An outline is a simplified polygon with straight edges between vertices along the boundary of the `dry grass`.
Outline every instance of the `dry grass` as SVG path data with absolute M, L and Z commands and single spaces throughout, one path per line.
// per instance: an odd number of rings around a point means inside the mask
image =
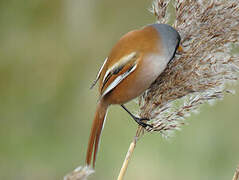
M 87 180 L 88 176 L 92 174 L 93 172 L 94 174 L 94 170 L 93 170 L 89 167 L 88 166 L 82 167 L 81 166 L 75 169 L 75 170 L 68 174 L 64 177 L 64 180 Z
M 191 113 L 196 111 L 200 105 L 207 102 L 211 102 L 217 99 L 222 99 L 226 92 L 234 92 L 227 89 L 227 84 L 230 84 L 238 79 L 239 61 L 239 54 L 232 54 L 232 46 L 239 46 L 239 6 L 236 0 L 221 1 L 195 0 L 178 0 L 174 3 L 175 9 L 176 19 L 173 26 L 178 30 L 182 38 L 182 44 L 184 51 L 181 55 L 177 55 L 174 60 L 170 63 L 168 67 L 158 78 L 148 91 L 143 94 L 139 100 L 140 112 L 140 116 L 152 119 L 153 128 L 148 128 L 147 131 L 158 131 L 167 136 L 174 130 L 180 128 L 184 123 L 184 119 Z M 153 3 L 152 11 L 158 19 L 158 23 L 164 23 L 168 21 L 167 8 L 168 1 L 158 0 Z

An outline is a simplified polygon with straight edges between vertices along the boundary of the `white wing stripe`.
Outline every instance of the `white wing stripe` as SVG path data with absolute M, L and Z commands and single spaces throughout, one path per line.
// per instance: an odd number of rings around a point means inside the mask
M 101 98 L 111 91 L 112 90 L 123 80 L 136 69 L 137 65 L 135 64 L 130 71 L 126 71 L 124 74 L 120 75 L 116 78 L 115 79 L 106 89 L 103 93 L 101 97 Z
M 99 71 L 96 78 L 92 84 L 90 88 L 91 90 L 93 88 L 99 79 L 100 77 L 100 73 L 101 75 L 102 70 L 108 59 L 108 56 L 104 61 L 104 62 Z
M 99 71 L 97 75 L 97 78 L 95 79 L 99 79 L 101 73 L 103 68 L 106 63 L 108 59 L 108 56 L 104 61 L 104 62 Z
M 107 70 L 103 79 L 103 83 L 110 72 L 111 73 L 114 69 L 115 69 L 119 67 L 120 65 L 124 65 L 125 64 L 133 58 L 136 54 L 136 52 L 133 52 L 121 58 L 120 60 Z

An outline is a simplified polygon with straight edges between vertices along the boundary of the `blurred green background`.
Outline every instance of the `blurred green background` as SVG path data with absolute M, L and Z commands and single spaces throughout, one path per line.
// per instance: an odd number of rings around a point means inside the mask
M 125 33 L 131 30 L 154 22 L 155 18 L 149 13 L 148 9 L 151 5 L 151 1 L 145 0 L 123 0 L 119 1 L 105 0 L 33 0 L 10 0 L 8 1 L 0 1 L 0 115 L 1 119 L 0 128 L 0 179 L 9 180 L 30 180 L 34 179 L 55 180 L 62 179 L 64 175 L 80 165 L 84 164 L 87 142 L 97 100 L 97 90 L 90 91 L 89 88 L 99 68 L 115 42 Z M 230 95 L 212 107 L 208 105 L 203 106 L 200 114 L 191 116 L 188 120 L 189 125 L 184 127 L 182 131 L 176 133 L 176 136 L 168 140 L 162 139 L 160 134 L 146 134 L 138 143 L 125 179 L 178 180 L 188 179 L 199 180 L 203 179 L 228 180 L 232 179 L 233 172 L 239 160 L 239 91 L 234 95 Z M 95 174 L 90 179 L 104 180 L 109 179 L 116 179 L 130 142 L 135 133 L 136 125 L 122 109 L 116 106 L 112 106 L 109 111 L 106 125 L 104 129 L 101 145 L 98 156 Z

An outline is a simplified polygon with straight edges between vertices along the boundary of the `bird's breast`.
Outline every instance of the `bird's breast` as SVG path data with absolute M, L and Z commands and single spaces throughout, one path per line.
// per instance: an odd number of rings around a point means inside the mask
M 140 71 L 138 72 L 139 74 L 139 79 L 141 79 L 144 81 L 148 81 L 150 84 L 151 85 L 156 79 L 165 69 L 167 65 L 168 62 L 164 55 L 156 54 L 150 54 L 145 56 L 144 56 L 140 65 L 139 64 Z

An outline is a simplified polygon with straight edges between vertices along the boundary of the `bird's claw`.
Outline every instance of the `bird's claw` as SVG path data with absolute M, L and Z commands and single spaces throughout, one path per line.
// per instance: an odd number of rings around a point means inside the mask
M 135 117 L 134 120 L 141 126 L 145 128 L 148 126 L 148 127 L 153 128 L 153 126 L 142 121 L 148 121 L 151 119 L 145 118 L 141 118 Z

